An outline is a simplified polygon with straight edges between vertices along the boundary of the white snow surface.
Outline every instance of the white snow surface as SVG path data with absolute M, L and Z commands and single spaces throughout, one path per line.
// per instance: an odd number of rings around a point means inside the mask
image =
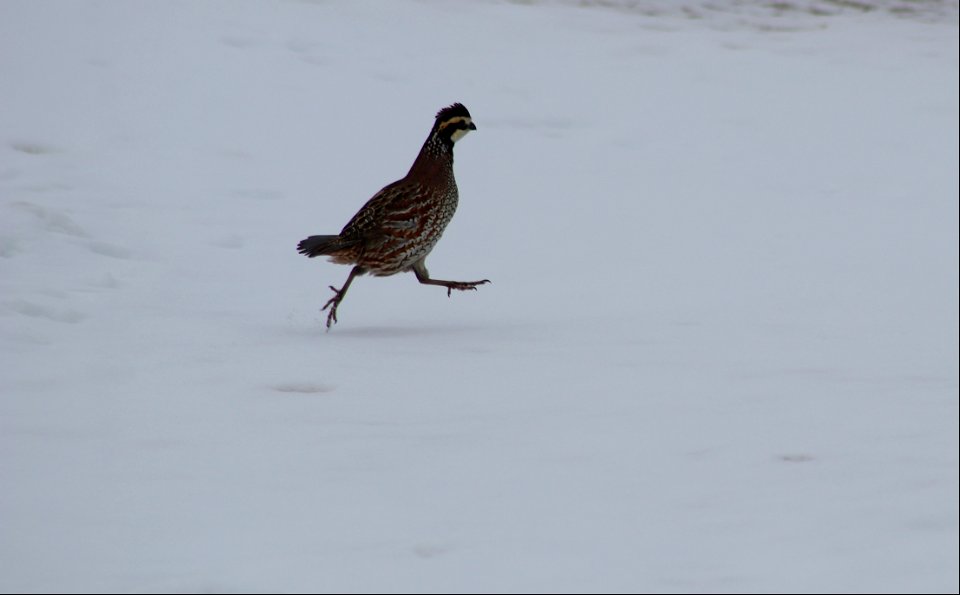
M 0 592 L 468 592 L 958 592 L 958 33 L 955 3 L 887 3 L 869 11 L 856 3 L 408 2 L 0 2 Z M 330 333 L 319 310 L 349 269 L 295 253 L 296 242 L 310 234 L 335 233 L 376 190 L 406 173 L 440 108 L 456 100 L 468 106 L 479 129 L 457 144 L 458 213 L 427 263 L 434 277 L 493 282 L 451 297 L 406 275 L 356 280 Z

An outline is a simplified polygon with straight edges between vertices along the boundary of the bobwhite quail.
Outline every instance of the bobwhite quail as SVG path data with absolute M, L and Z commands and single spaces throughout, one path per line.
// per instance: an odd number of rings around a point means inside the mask
M 458 102 L 439 111 L 431 131 L 414 163 L 405 177 L 381 189 L 355 214 L 338 235 L 314 235 L 298 243 L 298 252 L 312 258 L 326 254 L 333 263 L 354 265 L 342 289 L 329 286 L 334 293 L 321 310 L 329 310 L 326 323 L 328 330 L 337 320 L 337 310 L 355 277 L 368 273 L 377 276 L 386 276 L 413 270 L 419 283 L 446 287 L 450 296 L 452 290 L 475 290 L 479 284 L 490 283 L 487 279 L 466 282 L 432 279 L 424 262 L 453 216 L 458 204 L 458 191 L 453 172 L 453 149 L 455 142 L 476 128 L 466 107 Z

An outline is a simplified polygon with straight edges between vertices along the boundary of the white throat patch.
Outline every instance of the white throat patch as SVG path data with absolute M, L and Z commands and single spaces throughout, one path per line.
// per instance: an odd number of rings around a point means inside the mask
M 456 142 L 466 135 L 469 131 L 469 129 L 456 129 L 451 135 L 451 141 Z
M 469 125 L 471 123 L 471 119 L 467 117 L 459 116 L 458 117 L 454 117 L 441 123 L 439 130 L 441 131 L 450 126 L 465 123 Z M 456 142 L 461 138 L 466 135 L 469 129 L 458 128 L 452 132 L 450 136 L 452 141 Z

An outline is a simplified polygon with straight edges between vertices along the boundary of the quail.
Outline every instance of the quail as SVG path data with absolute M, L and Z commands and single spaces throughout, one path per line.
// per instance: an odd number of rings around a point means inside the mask
M 438 111 L 430 133 L 406 176 L 384 187 L 365 203 L 337 235 L 313 235 L 299 242 L 298 252 L 312 258 L 323 255 L 335 263 L 354 265 L 341 289 L 329 286 L 334 293 L 321 310 L 329 310 L 326 322 L 327 329 L 337 322 L 337 310 L 354 279 L 361 275 L 388 276 L 412 270 L 420 284 L 446 286 L 448 297 L 453 290 L 475 290 L 479 284 L 490 283 L 488 279 L 476 281 L 450 281 L 431 278 L 424 261 L 438 241 L 458 206 L 458 191 L 453 172 L 453 149 L 456 142 L 476 127 L 466 107 L 458 102 Z

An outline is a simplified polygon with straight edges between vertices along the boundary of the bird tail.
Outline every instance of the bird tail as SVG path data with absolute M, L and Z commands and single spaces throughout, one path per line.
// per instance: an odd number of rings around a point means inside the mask
M 297 248 L 299 253 L 303 254 L 311 258 L 318 256 L 330 254 L 344 248 L 338 235 L 314 235 L 300 241 Z

